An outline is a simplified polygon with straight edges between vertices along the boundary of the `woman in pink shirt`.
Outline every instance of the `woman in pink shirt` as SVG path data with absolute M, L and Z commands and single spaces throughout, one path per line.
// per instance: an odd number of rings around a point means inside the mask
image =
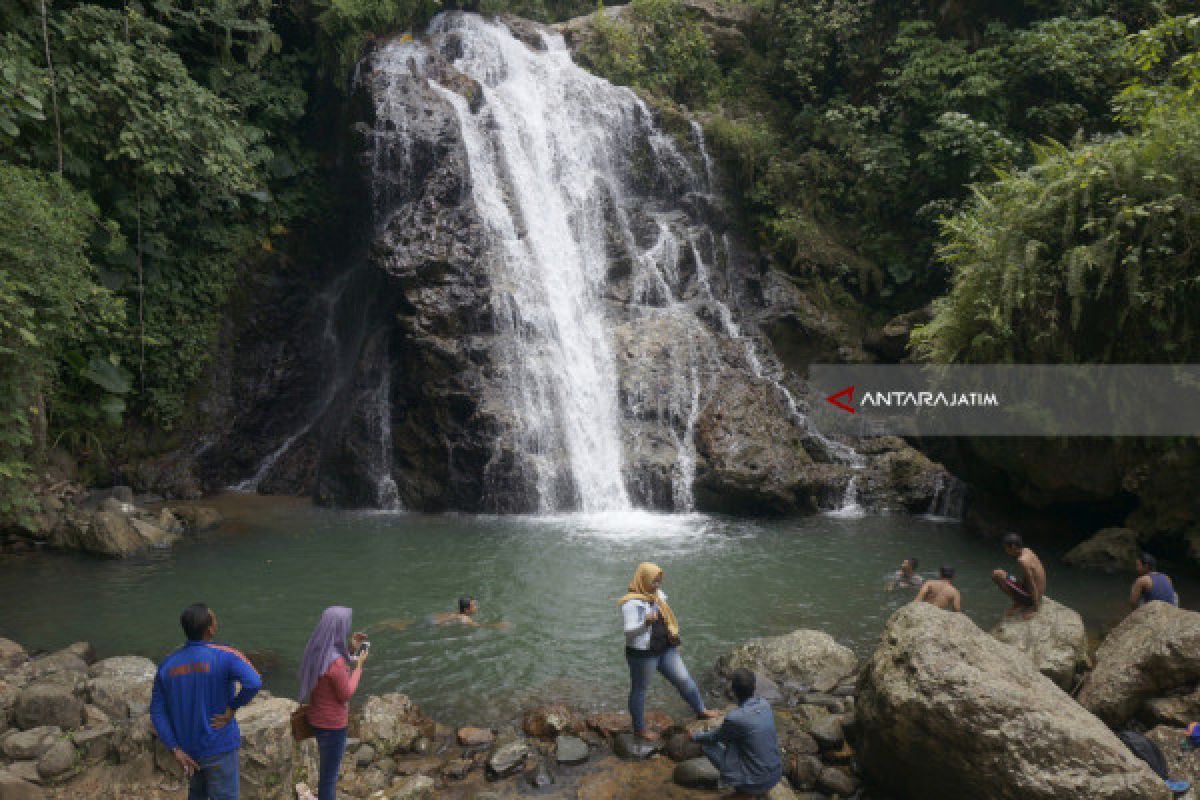
M 349 702 L 360 682 L 363 666 L 367 658 L 367 649 L 363 644 L 366 634 L 354 633 L 351 643 L 357 654 L 352 657 L 347 647 L 352 625 L 352 609 L 345 607 L 336 606 L 325 609 L 307 645 L 300 669 L 300 702 L 308 704 L 307 719 L 314 729 L 319 751 L 320 769 L 317 800 L 335 800 L 338 774 L 346 746 Z

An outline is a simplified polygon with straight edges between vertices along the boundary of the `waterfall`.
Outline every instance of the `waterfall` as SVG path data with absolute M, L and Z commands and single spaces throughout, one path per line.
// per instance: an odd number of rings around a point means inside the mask
M 828 516 L 843 518 L 859 518 L 865 516 L 866 512 L 859 502 L 858 491 L 858 482 L 857 475 L 852 474 L 848 481 L 840 504 L 838 508 L 824 513 Z
M 481 402 L 471 422 L 487 432 L 482 469 L 484 507 L 504 509 L 607 511 L 647 506 L 692 509 L 693 485 L 701 461 L 696 442 L 698 424 L 718 385 L 732 373 L 763 381 L 785 400 L 791 419 L 830 460 L 856 464 L 857 454 L 812 430 L 771 354 L 740 329 L 729 236 L 720 232 L 713 164 L 698 123 L 676 140 L 658 128 L 652 111 L 629 89 L 613 85 L 575 65 L 561 34 L 521 27 L 519 38 L 502 22 L 451 11 L 434 18 L 425 37 L 396 39 L 379 47 L 358 75 L 375 97 L 371 187 L 382 241 L 410 248 L 409 222 L 467 202 L 469 268 L 488 301 L 479 305 L 479 336 L 470 344 L 484 367 L 469 388 Z M 435 157 L 429 153 L 453 153 L 465 200 L 439 195 L 431 204 L 422 199 L 420 184 Z M 390 466 L 378 464 L 379 503 L 396 494 Z M 387 399 L 381 386 L 374 432 L 383 435 Z M 421 107 L 447 132 L 430 136 Z M 424 260 L 405 253 L 406 268 L 419 276 Z
M 935 482 L 933 494 L 926 512 L 926 516 L 941 519 L 948 519 L 957 520 L 962 519 L 964 515 L 967 490 L 967 484 L 950 474 L 943 475 L 939 474 Z
M 391 394 L 390 364 L 385 347 L 380 381 L 372 411 L 372 425 L 376 434 L 377 449 L 372 470 L 376 486 L 376 503 L 379 508 L 386 510 L 399 510 L 401 506 L 399 496 L 399 490 L 392 474 L 392 455 Z

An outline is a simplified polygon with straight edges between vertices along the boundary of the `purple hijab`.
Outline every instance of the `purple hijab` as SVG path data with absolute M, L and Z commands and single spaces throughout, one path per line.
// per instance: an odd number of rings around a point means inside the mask
M 318 681 L 339 657 L 350 659 L 346 643 L 351 631 L 352 623 L 352 609 L 340 606 L 334 606 L 325 609 L 306 647 L 300 669 L 300 702 L 307 702 L 311 693 Z

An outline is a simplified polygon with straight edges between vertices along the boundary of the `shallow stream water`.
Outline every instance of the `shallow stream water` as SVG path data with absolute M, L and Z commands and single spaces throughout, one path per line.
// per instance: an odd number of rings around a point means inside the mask
M 623 708 L 627 684 L 617 603 L 638 561 L 653 560 L 666 569 L 665 589 L 682 623 L 684 659 L 704 690 L 712 691 L 711 667 L 717 655 L 743 639 L 806 627 L 823 629 L 865 657 L 872 649 L 884 622 L 913 592 L 885 592 L 885 581 L 903 557 L 915 555 L 927 576 L 943 562 L 956 565 L 966 613 L 985 628 L 997 621 L 1007 603 L 990 582 L 990 569 L 1009 564 L 997 544 L 964 533 L 957 522 L 903 516 L 813 517 L 778 520 L 752 520 L 697 514 L 608 513 L 543 516 L 486 516 L 340 512 L 315 508 L 302 501 L 231 495 L 214 500 L 229 520 L 220 530 L 187 540 L 171 550 L 119 562 L 50 552 L 0 561 L 0 634 L 34 648 L 50 650 L 82 639 L 93 642 L 102 656 L 133 653 L 157 659 L 179 643 L 178 612 L 192 601 L 205 601 L 219 613 L 220 639 L 245 650 L 262 666 L 268 688 L 280 695 L 294 692 L 296 663 L 321 609 L 334 603 L 354 607 L 356 629 L 370 629 L 373 644 L 363 686 L 366 692 L 403 691 L 436 717 L 447 722 L 491 722 L 513 718 L 529 704 L 561 700 L 589 708 Z M 1039 548 L 1049 573 L 1049 595 L 1079 611 L 1096 633 L 1120 620 L 1133 576 L 1087 573 L 1061 566 L 1062 547 Z M 483 623 L 508 622 L 509 628 L 432 627 L 425 621 L 432 613 L 453 610 L 456 597 L 475 594 Z M 651 690 L 650 705 L 677 714 L 686 710 L 663 681 Z M 1200 582 L 1176 575 L 1184 601 L 1200 599 Z

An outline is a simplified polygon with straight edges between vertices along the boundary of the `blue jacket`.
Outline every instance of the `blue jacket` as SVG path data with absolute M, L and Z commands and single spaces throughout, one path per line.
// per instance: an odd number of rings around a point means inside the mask
M 773 713 L 768 703 L 760 697 L 752 697 L 735 710 L 729 711 L 719 729 L 695 735 L 695 741 L 708 745 L 704 751 L 720 772 L 722 783 L 736 787 L 761 786 L 778 782 L 782 775 L 782 762 Z
M 229 708 L 236 710 L 250 702 L 262 685 L 261 678 L 245 656 L 233 648 L 204 641 L 189 641 L 162 662 L 155 677 L 150 711 L 153 724 L 164 745 L 171 750 L 178 747 L 198 761 L 239 749 L 240 732 L 235 719 L 219 730 L 212 730 L 209 719 Z M 235 693 L 235 682 L 241 686 Z

